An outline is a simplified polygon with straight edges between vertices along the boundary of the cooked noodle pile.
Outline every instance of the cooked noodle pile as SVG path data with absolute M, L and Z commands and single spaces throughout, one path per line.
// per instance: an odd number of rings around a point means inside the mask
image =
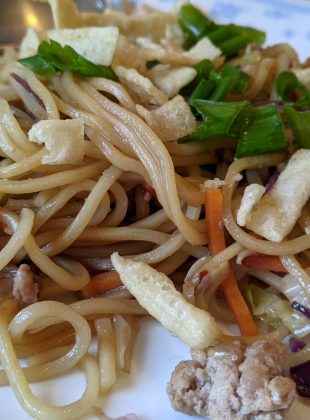
M 309 202 L 288 237 L 279 242 L 272 242 L 237 224 L 236 215 L 245 187 L 252 184 L 266 184 L 275 168 L 283 169 L 294 150 L 249 157 L 234 160 L 235 141 L 225 138 L 203 142 L 178 142 L 187 135 L 170 136 L 164 125 L 154 127 L 147 118 L 162 105 L 142 98 L 126 84 L 99 77 L 82 77 L 70 72 L 61 72 L 49 77 L 39 77 L 16 62 L 16 52 L 8 48 L 0 59 L 0 193 L 1 199 L 0 270 L 0 354 L 2 366 L 0 384 L 11 384 L 20 404 L 32 417 L 46 419 L 81 417 L 93 406 L 98 395 L 107 393 L 115 381 L 118 368 L 130 372 L 130 362 L 140 317 L 147 314 L 122 283 L 111 261 L 111 253 L 116 252 L 134 261 L 146 263 L 169 276 L 190 303 L 210 312 L 216 320 L 233 321 L 234 317 L 222 294 L 220 286 L 227 276 L 229 262 L 242 291 L 251 283 L 268 285 L 270 292 L 290 301 L 286 291 L 294 284 L 300 291 L 300 303 L 307 307 L 310 301 L 310 267 Z M 281 71 L 302 67 L 293 49 L 284 44 L 266 48 L 249 46 L 242 54 L 230 61 L 252 77 L 246 92 L 232 94 L 231 100 L 248 100 L 260 103 L 274 100 L 273 82 Z M 48 406 L 33 395 L 28 383 L 46 379 L 67 371 L 79 364 L 86 375 L 86 389 L 80 400 L 63 407 Z M 205 221 L 205 191 L 212 185 L 221 189 L 223 197 L 223 221 L 227 233 L 225 249 L 213 256 L 210 252 Z M 285 275 L 242 263 L 257 254 L 280 257 Z M 121 66 L 137 68 L 134 62 L 139 47 L 126 41 L 133 51 L 132 58 L 117 53 L 112 64 L 122 82 Z M 281 339 L 290 333 L 289 326 L 276 324 L 272 327 L 257 321 L 258 335 L 268 334 Z M 82 137 L 77 151 L 71 142 L 66 149 L 65 137 L 74 135 L 82 126 Z M 97 361 L 88 351 L 93 336 L 98 338 L 98 356 Z M 162 55 L 159 62 L 177 65 L 180 48 L 174 56 Z M 47 133 L 33 131 L 33 126 L 41 121 L 51 121 Z M 35 141 L 39 136 L 53 139 L 53 143 Z M 67 128 L 56 123 L 64 121 L 77 121 Z M 209 273 L 209 284 L 205 285 L 201 273 Z M 19 358 L 25 359 L 28 367 L 20 368 Z M 113 22 L 127 35 L 121 23 Z M 306 340 L 309 332 L 306 325 L 303 336 Z M 250 343 L 255 337 L 243 337 Z M 285 277 L 287 288 L 280 283 Z

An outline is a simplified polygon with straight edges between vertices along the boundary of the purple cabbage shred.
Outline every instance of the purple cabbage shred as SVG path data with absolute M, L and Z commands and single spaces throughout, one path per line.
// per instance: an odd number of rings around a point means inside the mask
M 33 98 L 37 103 L 40 106 L 44 109 L 46 109 L 44 104 L 40 97 L 33 91 L 27 81 L 18 75 L 14 73 L 11 73 L 10 76 L 26 90 Z
M 293 301 L 291 305 L 294 309 L 302 313 L 306 318 L 310 320 L 310 310 L 304 306 L 295 301 Z

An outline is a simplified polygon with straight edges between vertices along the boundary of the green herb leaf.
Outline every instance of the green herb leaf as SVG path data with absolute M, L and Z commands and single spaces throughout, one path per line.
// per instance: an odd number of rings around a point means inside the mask
M 195 77 L 197 78 L 193 81 L 181 91 L 181 94 L 188 93 L 193 86 L 193 91 L 189 99 L 207 99 L 213 101 L 224 101 L 231 91 L 244 92 L 248 86 L 250 78 L 246 73 L 235 67 L 228 64 L 225 64 L 218 73 L 209 66 L 209 78 L 201 77 L 202 72 Z M 200 80 L 196 86 L 195 84 L 195 80 Z
M 179 14 L 179 23 L 182 29 L 188 36 L 183 48 L 188 49 L 204 36 L 208 36 L 212 43 L 221 49 L 221 50 L 226 57 L 230 57 L 236 55 L 240 50 L 245 48 L 250 43 L 262 44 L 265 40 L 265 32 L 253 28 L 240 26 L 232 24 L 224 25 L 218 25 L 203 14 L 200 10 L 189 4 L 186 4 L 181 7 Z
M 189 99 L 190 102 L 195 99 L 207 99 L 211 96 L 214 91 L 216 87 L 216 82 L 214 81 L 203 78 L 200 81 L 192 93 Z
M 203 120 L 202 124 L 195 129 L 188 137 L 190 141 L 202 141 L 210 139 L 227 137 L 234 138 L 238 137 L 251 106 L 249 101 L 237 102 L 223 102 L 209 101 L 198 99 L 194 99 L 189 101 L 190 106 L 194 107 L 197 112 L 202 116 Z
M 303 148 L 310 149 L 310 111 L 300 112 L 294 109 L 294 107 L 289 105 L 285 105 L 284 110 L 288 123 L 292 130 L 296 141 L 302 149 Z
M 39 55 L 35 55 L 27 58 L 20 59 L 19 62 L 23 65 L 28 68 L 33 72 L 39 75 L 44 76 L 50 76 L 56 73 L 57 71 L 55 68 L 46 61 Z
M 59 43 L 53 40 L 48 41 L 42 41 L 38 49 L 38 55 L 20 60 L 21 64 L 29 68 L 36 73 L 47 76 L 47 75 L 51 75 L 58 71 L 67 71 L 90 77 L 102 77 L 114 80 L 118 80 L 111 67 L 96 65 L 82 56 L 69 46 L 62 47 Z
M 236 157 L 240 158 L 242 157 L 276 152 L 287 148 L 287 142 L 281 117 L 275 105 L 271 104 L 260 108 L 253 108 L 246 121 L 242 129 L 236 152 Z
M 191 38 L 197 41 L 207 34 L 209 32 L 216 27 L 215 23 L 206 16 L 198 9 L 190 4 L 186 4 L 181 7 L 179 13 L 179 23 L 184 32 L 188 34 Z
M 252 28 L 233 25 L 228 25 L 234 27 L 234 36 L 227 36 L 224 40 L 217 44 L 216 44 L 221 50 L 226 57 L 230 57 L 235 55 L 241 50 L 245 48 L 248 44 L 253 43 L 262 44 L 265 40 L 265 33 L 259 30 Z
M 296 107 L 306 108 L 310 107 L 310 92 L 305 85 L 301 83 L 298 79 L 295 74 L 289 71 L 283 71 L 278 75 L 275 83 L 275 87 L 277 95 L 280 100 L 285 103 L 294 103 L 295 108 Z

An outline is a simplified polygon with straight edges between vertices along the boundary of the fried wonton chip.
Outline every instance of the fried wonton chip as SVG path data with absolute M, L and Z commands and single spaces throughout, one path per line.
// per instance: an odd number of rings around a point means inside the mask
M 113 26 L 109 26 L 101 28 L 95 27 L 72 29 L 57 29 L 49 31 L 47 35 L 49 38 L 58 42 L 63 46 L 68 45 L 75 49 L 80 54 L 95 64 L 108 66 L 111 65 L 113 57 L 117 44 L 119 33 L 118 27 Z
M 82 119 L 75 119 L 73 120 L 42 120 L 32 126 L 28 134 L 30 141 L 41 144 L 44 144 L 47 152 L 42 158 L 42 164 L 58 165 L 59 164 L 79 164 L 82 162 L 84 154 L 84 127 Z
M 168 102 L 155 110 L 150 111 L 139 105 L 136 107 L 138 113 L 156 133 L 164 141 L 171 141 L 187 136 L 196 126 L 196 121 L 188 105 L 182 96 L 178 95 Z
M 250 220 L 246 224 L 247 228 L 271 241 L 280 242 L 290 233 L 301 214 L 303 208 L 310 196 L 310 168 L 309 164 L 310 154 L 310 150 L 304 149 L 300 149 L 293 154 L 284 170 L 282 171 L 273 187 L 265 194 L 252 211 Z
M 214 45 L 206 36 L 199 41 L 191 49 L 186 52 L 183 53 L 184 56 L 189 57 L 199 62 L 205 59 L 211 60 L 212 61 L 222 55 L 222 54 L 221 50 Z
M 186 67 L 168 68 L 165 66 L 158 65 L 148 72 L 147 74 L 156 86 L 164 92 L 165 92 L 170 99 L 179 93 L 180 89 L 189 84 L 195 77 L 197 73 L 196 70 L 190 67 Z
M 152 38 L 153 40 L 158 41 L 165 36 L 166 24 L 176 23 L 176 17 L 169 13 L 153 12 L 146 14 L 136 14 L 128 15 L 122 12 L 108 9 L 105 9 L 103 13 L 80 12 L 75 4 L 74 0 L 42 0 L 48 2 L 51 8 L 54 22 L 55 28 L 72 28 L 92 26 L 117 26 L 121 33 L 131 38 L 142 36 L 147 36 Z
M 19 57 L 22 58 L 28 57 L 37 54 L 37 51 L 41 41 L 43 40 L 43 35 L 38 33 L 35 29 L 29 27 L 26 33 L 26 34 L 22 40 L 21 45 L 19 51 Z
M 122 66 L 116 66 L 115 71 L 122 84 L 124 85 L 137 102 L 146 105 L 156 105 L 158 106 L 168 102 L 168 98 L 166 94 L 160 90 L 152 83 L 150 79 L 142 75 L 136 70 L 132 68 L 129 69 Z

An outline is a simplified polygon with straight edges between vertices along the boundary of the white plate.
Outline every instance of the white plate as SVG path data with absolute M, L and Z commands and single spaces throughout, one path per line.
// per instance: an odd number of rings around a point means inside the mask
M 181 360 L 189 359 L 189 349 L 179 340 L 172 336 L 156 322 L 151 320 L 145 320 L 143 324 L 136 346 L 132 364 L 132 371 L 130 375 L 123 374 L 119 377 L 111 395 L 99 400 L 97 405 L 109 416 L 116 417 L 129 412 L 135 413 L 140 416 L 141 420 L 178 420 L 201 419 L 198 417 L 190 417 L 176 412 L 171 408 L 168 396 L 165 391 L 166 384 L 175 365 Z M 267 31 L 267 44 L 272 44 L 280 42 L 289 42 L 294 46 L 303 60 L 310 55 L 309 45 L 310 37 L 310 2 L 297 0 L 288 1 L 276 0 L 240 0 L 236 1 L 222 0 L 206 0 L 193 2 L 202 5 L 219 22 L 233 22 L 245 25 L 251 25 Z M 31 385 L 34 393 L 50 404 L 64 405 L 71 402 L 82 394 L 84 385 L 83 375 L 78 370 L 63 377 Z M 29 418 L 20 407 L 9 387 L 1 387 L 0 392 L 1 409 L 0 420 L 23 420 Z M 310 418 L 309 401 L 300 399 L 293 405 L 286 420 L 305 420 Z M 169 9 L 174 1 L 149 1 L 152 6 L 160 5 L 161 9 Z M 95 413 L 91 413 L 85 420 L 96 419 Z

